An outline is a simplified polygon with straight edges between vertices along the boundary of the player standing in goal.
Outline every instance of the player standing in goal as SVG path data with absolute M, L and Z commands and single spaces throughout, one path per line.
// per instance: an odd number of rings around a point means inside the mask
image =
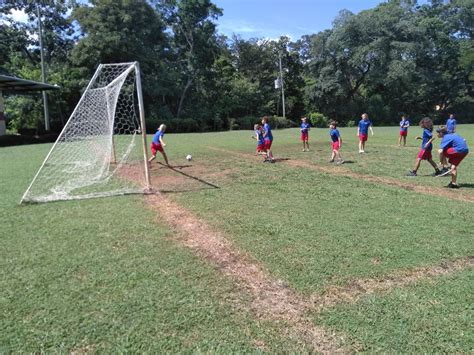
M 162 154 L 165 161 L 168 166 L 169 166 L 169 164 L 167 156 L 163 148 L 167 145 L 163 142 L 163 137 L 166 130 L 166 126 L 165 124 L 161 124 L 158 129 L 156 133 L 154 135 L 150 146 L 152 154 L 151 158 L 147 161 L 150 163 L 156 158 L 157 151 L 158 151 Z

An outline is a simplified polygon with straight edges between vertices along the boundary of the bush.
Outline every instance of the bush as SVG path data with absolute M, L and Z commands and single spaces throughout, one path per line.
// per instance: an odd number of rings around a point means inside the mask
M 356 122 L 353 120 L 349 120 L 347 123 L 347 127 L 354 127 L 356 126 Z
M 276 129 L 289 128 L 295 127 L 298 125 L 297 124 L 289 119 L 283 117 L 273 116 L 269 120 L 272 127 Z
M 246 116 L 238 118 L 233 118 L 229 119 L 229 126 L 231 130 L 249 130 L 253 129 L 254 124 L 260 122 L 260 118 L 253 116 Z
M 315 127 L 323 128 L 327 128 L 329 124 L 329 122 L 328 118 L 321 113 L 317 112 L 316 112 L 309 114 L 309 119 L 312 126 Z

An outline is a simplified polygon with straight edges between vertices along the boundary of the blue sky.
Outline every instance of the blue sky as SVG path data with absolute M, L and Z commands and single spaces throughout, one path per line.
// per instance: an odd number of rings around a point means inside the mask
M 375 7 L 385 1 L 379 0 L 212 0 L 216 5 L 222 9 L 224 14 L 218 19 L 218 32 L 230 37 L 233 33 L 238 34 L 244 39 L 255 38 L 278 38 L 282 35 L 287 35 L 293 40 L 299 39 L 302 35 L 316 33 L 332 27 L 332 22 L 341 9 L 347 9 L 354 13 Z

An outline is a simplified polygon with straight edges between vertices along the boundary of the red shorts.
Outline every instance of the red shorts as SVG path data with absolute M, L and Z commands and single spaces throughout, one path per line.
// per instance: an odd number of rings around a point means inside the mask
M 400 136 L 405 136 L 406 138 L 408 131 L 400 131 Z
M 266 150 L 270 150 L 272 145 L 272 141 L 269 139 L 265 139 L 264 142 L 264 149 Z
M 332 142 L 332 149 L 336 151 L 338 151 L 340 149 L 340 145 L 339 141 L 335 141 L 337 142 Z
M 359 140 L 364 142 L 367 141 L 368 137 L 368 135 L 366 134 L 359 134 Z
M 265 151 L 265 144 L 258 144 L 257 147 L 257 152 L 260 152 Z
M 445 150 L 444 149 L 443 153 L 448 159 L 449 163 L 453 165 L 458 166 L 462 160 L 466 157 L 468 153 L 461 153 L 454 150 L 454 148 L 449 148 Z
M 163 152 L 163 149 L 161 143 L 157 144 L 153 142 L 151 144 L 151 149 L 152 155 L 156 155 L 157 151 L 162 152 Z
M 308 141 L 309 136 L 308 132 L 304 133 L 303 131 L 301 134 L 301 141 Z
M 421 149 L 420 150 L 418 154 L 417 158 L 423 160 L 428 160 L 432 159 L 432 154 L 431 150 Z

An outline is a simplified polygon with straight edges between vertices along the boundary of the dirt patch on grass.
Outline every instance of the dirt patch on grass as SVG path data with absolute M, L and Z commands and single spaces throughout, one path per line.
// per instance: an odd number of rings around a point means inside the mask
M 395 288 L 405 286 L 416 283 L 417 281 L 429 279 L 459 271 L 469 269 L 474 267 L 474 256 L 470 256 L 453 261 L 445 262 L 438 265 L 399 272 L 390 276 L 378 279 L 370 279 L 352 280 L 349 285 L 338 287 L 333 286 L 326 288 L 322 294 L 314 295 L 310 297 L 316 311 L 320 311 L 326 308 L 334 306 L 341 303 L 354 303 L 362 297 L 370 294 L 387 292 Z
M 281 162 L 294 167 L 301 167 L 322 172 L 339 176 L 349 177 L 370 182 L 401 188 L 419 193 L 443 197 L 464 202 L 474 202 L 474 196 L 464 194 L 458 190 L 454 191 L 449 189 L 437 187 L 412 184 L 398 180 L 393 178 L 376 176 L 353 172 L 341 166 L 322 166 L 299 160 L 285 159 L 280 159 Z M 211 149 L 223 152 L 248 159 L 254 157 L 250 154 L 229 151 L 224 149 L 209 147 Z
M 329 353 L 346 351 L 339 346 L 339 339 L 322 328 L 315 326 L 312 320 L 305 316 L 309 308 L 314 307 L 311 303 L 290 289 L 286 284 L 279 280 L 272 280 L 264 269 L 247 255 L 235 249 L 227 239 L 219 232 L 214 230 L 202 222 L 191 213 L 180 206 L 161 195 L 150 195 L 146 197 L 150 205 L 159 213 L 160 219 L 173 227 L 176 231 L 179 242 L 191 249 L 216 267 L 220 272 L 236 281 L 238 287 L 252 298 L 251 310 L 260 318 L 281 322 L 286 325 L 285 330 L 292 336 L 297 336 L 313 347 L 315 351 Z

